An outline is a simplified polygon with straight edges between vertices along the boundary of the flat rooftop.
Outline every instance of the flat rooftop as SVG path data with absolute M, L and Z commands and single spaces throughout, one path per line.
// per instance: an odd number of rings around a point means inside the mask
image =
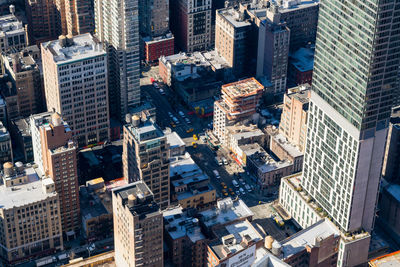
M 164 131 L 164 133 L 167 139 L 167 143 L 169 144 L 170 148 L 175 148 L 183 146 L 185 146 L 185 144 L 181 137 L 175 132 L 171 132 L 169 133 Z
M 297 69 L 302 72 L 308 71 L 312 71 L 313 70 L 314 62 L 314 55 L 315 49 L 311 48 L 305 48 L 303 47 L 288 56 L 291 58 L 290 63 Z
M 233 27 L 237 28 L 250 26 L 251 24 L 249 21 L 245 20 L 243 15 L 241 15 L 239 11 L 234 9 L 235 8 L 229 8 L 225 9 L 222 9 L 217 11 L 221 16 L 225 18 L 226 21 L 230 23 Z
M 284 0 L 282 1 L 282 5 L 279 5 L 277 0 L 272 0 L 273 3 L 278 4 L 280 13 L 286 13 L 296 11 L 296 10 L 308 8 L 314 6 L 319 5 L 319 0 Z
M 67 45 L 62 45 L 62 40 L 55 40 L 43 43 L 42 44 L 43 49 L 49 49 L 53 56 L 54 61 L 58 64 L 72 63 L 72 62 L 94 57 L 106 55 L 106 51 L 103 51 L 102 44 L 94 37 L 89 33 L 78 35 L 70 39 L 66 38 L 65 43 L 66 41 Z M 68 45 L 69 41 L 71 44 Z
M 247 248 L 247 245 L 244 245 L 243 242 L 259 242 L 263 238 L 251 224 L 248 220 L 244 220 L 231 224 L 225 226 L 214 230 L 217 240 L 212 241 L 209 246 L 214 252 L 221 261 L 226 258 L 225 254 L 234 254 L 239 252 Z M 222 239 L 228 236 L 233 237 L 235 241 L 224 244 Z
M 250 78 L 231 83 L 223 85 L 222 88 L 223 91 L 233 97 L 246 97 L 252 95 L 259 94 L 264 88 L 264 86 L 257 81 L 253 76 L 252 78 Z
M 92 218 L 98 217 L 101 215 L 106 214 L 110 214 L 109 209 L 107 209 L 100 198 L 96 193 L 92 192 L 90 193 L 85 186 L 81 186 L 79 191 L 80 191 L 81 214 L 83 220 L 88 220 Z M 111 204 L 111 200 L 109 203 Z
M 136 126 L 132 123 L 125 126 L 132 133 L 135 138 L 139 143 L 157 139 L 165 136 L 162 130 L 151 120 L 147 120 L 145 121 L 140 121 L 138 126 Z
M 325 239 L 332 235 L 335 236 L 340 236 L 340 232 L 327 218 L 316 223 L 311 226 L 300 231 L 281 242 L 282 248 L 283 258 L 287 258 L 307 248 L 305 246 L 311 247 L 315 247 L 317 238 Z
M 283 147 L 285 151 L 287 151 L 289 155 L 290 155 L 294 158 L 302 156 L 303 154 L 299 149 L 288 141 L 285 137 L 285 136 L 280 133 L 279 133 L 272 137 L 273 138 Z
M 204 217 L 202 219 L 206 227 L 211 227 L 215 225 L 226 224 L 238 220 L 251 217 L 255 214 L 251 211 L 248 207 L 241 199 L 233 200 L 230 197 L 217 201 L 217 207 L 206 210 L 199 213 Z
M 376 267 L 395 267 L 400 266 L 400 250 L 395 252 L 394 252 L 377 258 L 372 260 L 369 262 L 369 266 Z
M 23 32 L 25 31 L 21 21 L 19 21 L 15 15 L 9 14 L 8 15 L 2 16 L 0 18 L 0 36 L 11 35 L 12 35 L 19 32 Z
M 178 206 L 180 207 L 170 208 L 164 211 L 163 210 L 164 224 L 165 229 L 173 240 L 178 239 L 186 236 L 194 243 L 198 241 L 206 238 L 201 231 L 199 224 L 199 220 L 196 218 L 188 216 L 186 212 L 183 212 L 182 207 Z
M 2 184 L 0 186 L 0 209 L 11 209 L 15 207 L 19 207 L 27 205 L 47 199 L 47 198 L 56 196 L 56 192 L 47 193 L 43 190 L 42 185 L 42 180 L 41 180 L 33 167 L 25 168 L 25 174 L 27 177 L 27 183 L 24 184 L 7 187 Z

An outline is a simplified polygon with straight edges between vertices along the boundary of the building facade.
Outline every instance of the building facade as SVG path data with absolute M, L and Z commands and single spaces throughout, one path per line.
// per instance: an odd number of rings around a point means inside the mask
M 68 123 L 79 146 L 81 147 L 90 144 L 108 140 L 109 138 L 109 128 L 110 124 L 109 119 L 107 53 L 103 50 L 101 44 L 96 38 L 89 34 L 85 34 L 72 37 L 60 37 L 59 40 L 47 42 L 42 44 L 42 57 L 47 108 L 50 111 L 59 112 Z
M 186 52 L 203 51 L 211 47 L 211 9 L 212 1 L 206 0 L 191 1 L 189 0 L 177 0 L 175 1 L 171 1 L 170 6 L 171 29 L 175 37 L 175 43 L 178 50 Z
M 368 4 L 348 1 L 342 2 L 334 0 L 321 2 L 316 47 L 315 65 L 309 110 L 303 172 L 301 184 L 305 191 L 346 235 L 355 235 L 354 241 L 350 241 L 342 237 L 341 246 L 351 245 L 358 248 L 349 251 L 340 247 L 337 266 L 353 266 L 367 261 L 369 238 L 357 238 L 361 231 L 371 231 L 374 225 L 378 190 L 381 174 L 381 169 L 394 92 L 397 80 L 399 61 L 399 55 L 394 48 L 399 46 L 400 4 L 396 1 L 375 1 Z M 358 19 L 351 18 L 352 14 L 353 9 Z M 351 30 L 343 31 L 335 25 Z M 390 27 L 381 26 L 390 22 Z M 343 13 L 342 8 L 347 8 Z
M 56 39 L 59 33 L 57 19 L 57 13 L 56 2 L 53 0 L 25 0 L 25 9 L 29 27 L 29 37 L 30 43 L 34 43 L 38 44 L 42 42 L 51 40 Z
M 54 253 L 63 249 L 62 227 L 60 217 L 60 205 L 59 196 L 55 189 L 55 184 L 52 179 L 45 177 L 39 177 L 35 170 L 31 167 L 27 168 L 21 163 L 14 165 L 7 161 L 4 165 L 3 171 L 0 175 L 2 179 L 2 183 L 0 187 L 0 201 L 2 204 L 0 210 L 0 244 L 2 248 L 0 251 L 1 258 L 5 261 L 4 266 L 9 266 L 15 263 L 28 260 L 30 258 L 39 257 L 44 254 Z
M 233 74 L 238 78 L 248 73 L 248 69 L 252 69 L 248 66 L 249 54 L 249 50 L 248 41 L 250 33 L 251 23 L 244 18 L 245 14 L 236 10 L 233 8 L 224 8 L 226 9 L 221 9 L 216 12 L 215 33 L 215 49 L 228 63 L 233 70 Z
M 43 87 L 41 73 L 38 65 L 31 55 L 25 55 L 22 53 L 11 53 L 2 55 L 3 68 L 5 73 L 7 73 L 12 85 L 15 89 L 14 91 L 16 95 L 17 104 L 16 108 L 17 108 L 18 117 L 29 117 L 30 115 L 43 112 L 45 108 Z M 16 114 L 14 112 L 12 117 L 9 119 L 13 119 Z
M 383 165 L 382 172 L 383 177 L 388 181 L 393 182 L 400 183 L 400 106 L 393 109 L 389 127 L 387 140 L 386 145 Z
M 10 134 L 1 121 L 0 123 L 0 162 L 13 162 L 13 152 Z
M 90 0 L 74 0 L 70 1 L 66 0 L 55 0 L 56 4 L 57 12 L 57 16 L 58 30 L 59 34 L 67 35 L 68 34 L 77 35 L 87 33 L 92 33 L 94 29 L 94 24 L 92 10 L 92 5 Z
M 64 235 L 69 238 L 78 233 L 80 226 L 80 210 L 77 165 L 77 148 L 72 140 L 72 132 L 67 123 L 61 119 L 60 115 L 56 113 L 43 113 L 41 114 L 33 115 L 30 119 L 35 162 L 43 172 L 54 181 L 56 191 L 60 197 L 60 206 L 61 222 Z
M 155 201 L 159 204 L 162 209 L 166 208 L 170 202 L 170 185 L 169 162 L 169 148 L 165 134 L 160 130 L 156 124 L 149 120 L 142 122 L 138 115 L 132 116 L 132 122 L 124 126 L 124 135 L 122 160 L 123 164 L 123 173 L 124 177 L 127 182 L 132 182 L 140 180 L 144 181 L 153 193 Z
M 279 132 L 286 137 L 289 142 L 298 147 L 301 152 L 304 152 L 305 143 L 306 139 L 307 127 L 307 118 L 309 101 L 310 93 L 310 85 L 305 85 L 289 89 L 288 93 L 284 94 L 284 102 L 279 128 Z
M 15 10 L 15 6 L 10 6 L 10 14 L 6 15 L 0 17 L 0 52 L 6 52 L 14 50 L 19 51 L 26 47 L 28 43 L 27 27 L 23 25 L 22 21 L 19 21 L 17 17 L 14 14 Z
M 109 90 L 109 100 L 110 114 L 117 119 L 123 121 L 130 108 L 140 105 L 140 63 L 139 40 L 139 0 L 95 0 L 95 27 L 96 35 L 105 46 L 108 56 L 109 84 L 113 86 L 113 90 Z
M 117 189 L 113 190 L 112 195 L 114 226 L 114 234 L 115 262 L 116 266 L 138 266 L 163 267 L 163 216 L 158 205 L 154 200 L 153 194 L 144 182 L 138 181 Z

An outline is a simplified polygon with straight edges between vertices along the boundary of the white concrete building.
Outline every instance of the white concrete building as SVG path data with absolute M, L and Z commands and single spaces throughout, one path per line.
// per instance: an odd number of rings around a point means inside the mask
M 105 48 L 108 54 L 108 60 L 110 73 L 109 80 L 109 84 L 113 86 L 113 90 L 109 90 L 110 114 L 118 119 L 124 119 L 130 108 L 140 104 L 140 85 L 139 81 L 140 77 L 139 38 L 139 19 L 138 0 L 95 0 L 95 22 L 96 36 L 105 44 Z
M 58 40 L 47 42 L 41 44 L 46 100 L 48 110 L 58 112 L 68 124 L 73 132 L 73 135 L 80 147 L 89 144 L 109 140 L 109 120 L 107 54 L 102 48 L 102 44 L 97 39 L 88 33 L 72 37 L 62 37 Z

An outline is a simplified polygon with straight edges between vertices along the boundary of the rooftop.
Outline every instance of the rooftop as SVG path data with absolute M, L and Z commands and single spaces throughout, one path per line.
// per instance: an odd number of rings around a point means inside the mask
M 10 135 L 7 129 L 0 120 L 0 141 L 5 141 L 10 140 Z
M 311 248 L 319 245 L 315 243 L 319 240 L 323 240 L 331 236 L 340 236 L 340 232 L 336 226 L 327 219 L 323 219 L 316 223 L 311 226 L 300 231 L 281 242 L 282 248 L 283 258 L 287 258 L 309 247 Z
M 273 171 L 277 169 L 285 168 L 293 164 L 292 162 L 286 160 L 282 161 L 277 161 L 262 148 L 257 142 L 253 144 L 241 145 L 240 147 L 246 155 L 247 159 L 252 161 L 255 166 L 264 173 L 267 173 Z
M 137 122 L 133 122 L 124 126 L 128 129 L 129 129 L 135 138 L 139 143 L 157 139 L 161 138 L 165 136 L 164 134 L 155 123 L 151 120 L 150 119 L 143 121 L 134 116 L 133 115 L 134 119 L 139 119 L 135 121 Z M 134 124 L 137 123 L 137 125 Z
M 180 207 L 170 208 L 164 211 L 163 210 L 164 224 L 165 229 L 172 239 L 178 239 L 186 236 L 194 243 L 205 238 L 199 226 L 199 221 L 197 218 L 191 217 L 185 212 L 183 212 L 182 207 L 178 206 Z
M 230 197 L 217 201 L 217 207 L 200 212 L 202 216 L 202 220 L 207 227 L 211 227 L 216 225 L 225 224 L 238 220 L 251 217 L 254 215 L 253 213 L 244 202 L 240 199 L 232 200 Z
M 127 207 L 131 212 L 133 216 L 146 217 L 161 213 L 160 212 L 159 206 L 154 202 L 154 198 L 152 193 L 146 184 L 142 181 L 136 181 L 138 182 L 131 183 L 125 186 L 117 188 L 112 191 L 114 195 L 119 195 L 122 200 L 122 205 Z
M 78 35 L 71 38 L 63 36 L 58 40 L 55 40 L 43 43 L 42 44 L 43 49 L 49 49 L 53 56 L 54 61 L 58 64 L 68 63 L 88 58 L 97 56 L 106 55 L 106 51 L 103 51 L 102 44 L 94 37 L 89 33 Z
M 257 231 L 251 224 L 248 220 L 244 220 L 231 224 L 225 226 L 214 230 L 214 234 L 216 235 L 217 239 L 208 244 L 209 246 L 214 252 L 221 261 L 226 258 L 228 254 L 235 254 L 254 244 L 250 242 L 258 242 L 262 240 L 262 237 Z
M 12 124 L 14 124 L 18 130 L 19 134 L 23 136 L 31 136 L 30 127 L 28 118 L 20 118 L 22 119 L 18 119 L 12 120 Z
M 167 139 L 167 143 L 168 143 L 170 148 L 172 149 L 178 147 L 185 146 L 185 144 L 180 136 L 175 132 L 168 132 L 164 131 L 164 133 Z
M 259 129 L 256 125 L 250 125 L 250 126 L 239 124 L 241 125 L 228 126 L 227 129 L 230 132 L 234 139 L 238 140 L 251 138 L 254 137 L 258 136 L 262 136 L 264 135 L 263 131 Z
M 300 71 L 302 72 L 309 71 L 313 70 L 314 60 L 314 55 L 315 49 L 313 48 L 306 48 L 302 47 L 296 51 L 292 54 L 289 55 L 291 59 L 291 64 Z
M 245 20 L 245 18 L 244 14 L 233 8 L 224 8 L 226 9 L 221 9 L 217 11 L 221 16 L 225 18 L 225 20 L 229 22 L 233 27 L 237 28 L 251 26 L 251 24 L 249 21 Z
M 8 14 L 0 17 L 0 36 L 11 35 L 18 32 L 24 32 L 25 30 L 23 26 L 21 21 L 18 20 L 16 16 L 12 14 Z
M 296 10 L 308 8 L 314 6 L 319 5 L 319 0 L 283 0 L 282 3 L 282 5 L 278 5 L 279 9 L 279 13 L 285 13 L 292 12 Z M 276 4 L 279 3 L 275 0 L 271 1 Z
M 279 145 L 283 147 L 285 151 L 287 151 L 289 155 L 290 155 L 294 158 L 302 156 L 303 154 L 299 149 L 288 141 L 283 134 L 279 133 L 272 137 L 273 138 L 279 143 Z
M 49 179 L 45 179 L 41 180 L 33 167 L 26 167 L 25 170 L 25 174 L 27 178 L 26 183 L 18 185 L 12 186 L 7 187 L 3 184 L 0 185 L 0 197 L 1 209 L 11 209 L 15 207 L 19 207 L 27 205 L 44 200 L 50 197 L 56 196 L 57 193 L 55 191 L 48 193 L 44 192 L 42 185 L 42 180 L 46 185 Z
M 81 215 L 84 221 L 93 218 L 97 217 L 104 214 L 109 214 L 112 209 L 107 209 L 103 203 L 103 202 L 99 195 L 93 192 L 92 193 L 88 192 L 88 191 L 87 187 L 83 186 L 82 185 L 79 189 L 81 206 Z M 111 207 L 111 202 L 110 198 L 104 200 L 105 202 L 109 201 L 108 202 Z
M 264 88 L 262 84 L 259 83 L 254 77 L 250 78 L 231 83 L 223 85 L 222 87 L 223 93 L 227 94 L 232 97 L 248 97 L 248 96 L 260 94 Z
M 275 256 L 271 253 L 265 248 L 261 247 L 256 250 L 256 258 L 252 266 L 253 267 L 289 267 L 291 266 L 287 264 L 280 259 Z
M 369 266 L 374 267 L 395 267 L 400 265 L 400 250 L 395 252 L 394 252 L 377 258 L 372 260 L 369 262 Z

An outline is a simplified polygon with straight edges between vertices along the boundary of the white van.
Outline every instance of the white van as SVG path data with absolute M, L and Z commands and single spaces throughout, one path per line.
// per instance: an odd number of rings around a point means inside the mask
M 232 182 L 233 185 L 238 188 L 239 186 L 238 182 L 237 181 L 233 179 Z
M 217 170 L 213 170 L 213 172 L 216 178 L 219 179 L 220 179 L 220 176 L 218 171 Z

